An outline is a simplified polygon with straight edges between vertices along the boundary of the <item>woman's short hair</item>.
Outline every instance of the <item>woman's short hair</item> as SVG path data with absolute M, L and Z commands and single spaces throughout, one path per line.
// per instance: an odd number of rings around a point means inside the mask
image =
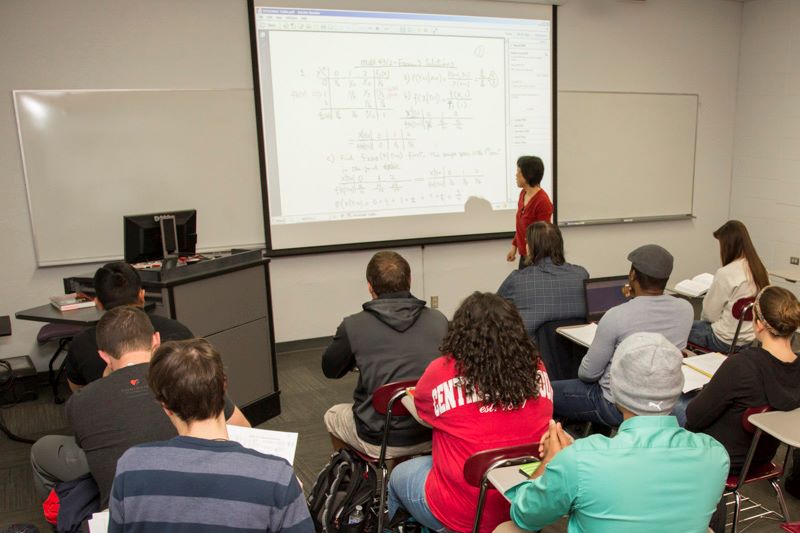
M 517 166 L 520 170 L 523 177 L 528 185 L 532 187 L 540 184 L 544 174 L 544 165 L 542 160 L 536 156 L 520 156 L 517 161 Z
M 464 300 L 454 314 L 441 348 L 442 353 L 454 358 L 461 385 L 466 394 L 477 393 L 484 403 L 513 408 L 521 407 L 526 400 L 538 398 L 541 380 L 538 370 L 539 356 L 537 349 L 527 334 L 522 319 L 513 303 L 495 294 L 475 292 Z
M 542 260 L 549 257 L 554 265 L 561 265 L 565 264 L 563 239 L 560 230 L 556 225 L 543 221 L 537 221 L 528 226 L 526 231 L 527 255 L 525 262 L 528 265 L 537 264 Z
M 765 324 L 768 331 L 775 336 L 784 338 L 791 337 L 800 326 L 800 303 L 794 294 L 785 288 L 774 286 L 766 286 L 757 297 L 754 316 Z
M 157 400 L 185 422 L 201 421 L 217 417 L 224 410 L 225 400 L 226 378 L 220 355 L 206 339 L 190 339 L 189 340 L 165 342 L 156 349 L 150 363 L 148 378 L 149 385 Z

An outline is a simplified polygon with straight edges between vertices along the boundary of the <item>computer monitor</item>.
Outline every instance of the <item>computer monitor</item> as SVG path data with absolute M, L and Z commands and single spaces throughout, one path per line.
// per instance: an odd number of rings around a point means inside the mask
M 177 211 L 124 216 L 124 257 L 126 262 L 135 263 L 159 260 L 170 254 L 191 255 L 195 254 L 197 238 L 196 223 L 196 210 Z
M 610 309 L 628 300 L 623 294 L 622 289 L 629 281 L 627 275 L 598 278 L 593 278 L 584 280 L 584 291 L 587 311 L 586 318 L 587 322 L 596 322 Z

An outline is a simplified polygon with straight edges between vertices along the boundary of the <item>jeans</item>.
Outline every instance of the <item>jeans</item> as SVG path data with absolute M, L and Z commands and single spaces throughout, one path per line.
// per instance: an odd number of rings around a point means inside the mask
M 692 391 L 680 395 L 670 414 L 676 418 L 680 427 L 685 427 L 686 421 L 686 410 L 690 402 L 695 398 L 699 391 Z
M 445 527 L 433 514 L 428 507 L 425 497 L 425 483 L 433 462 L 432 456 L 421 456 L 398 464 L 392 471 L 389 479 L 388 502 L 389 520 L 393 517 L 397 510 L 401 507 L 407 511 L 422 525 L 437 532 L 446 531 Z
M 622 415 L 615 405 L 604 398 L 601 386 L 597 383 L 586 383 L 579 379 L 572 379 L 552 382 L 554 394 L 554 415 L 558 417 L 576 421 L 587 421 L 612 427 L 618 427 L 623 421 Z
M 730 350 L 731 346 L 723 341 L 716 337 L 711 327 L 711 323 L 700 320 L 695 320 L 692 325 L 688 339 L 689 342 L 706 348 L 712 351 L 727 354 Z M 740 350 L 744 345 L 738 346 L 735 351 Z

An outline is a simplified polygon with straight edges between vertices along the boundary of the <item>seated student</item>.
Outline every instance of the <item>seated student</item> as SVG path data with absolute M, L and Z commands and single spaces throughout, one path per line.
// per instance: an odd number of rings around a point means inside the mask
M 747 408 L 767 405 L 777 410 L 789 410 L 800 407 L 800 361 L 791 346 L 791 337 L 800 325 L 800 303 L 790 291 L 779 287 L 767 286 L 758 293 L 754 310 L 754 324 L 755 336 L 761 343 L 761 347 L 749 347 L 731 356 L 723 363 L 709 383 L 695 397 L 686 408 L 686 429 L 709 434 L 724 445 L 730 456 L 732 474 L 739 473 L 753 437 L 742 428 L 741 417 Z M 763 435 L 753 458 L 753 466 L 769 462 L 777 450 L 779 443 L 769 435 Z M 725 506 L 722 500 L 711 524 L 715 532 L 724 532 Z
M 551 388 L 546 372 L 515 308 L 510 302 L 493 294 L 476 292 L 467 298 L 456 311 L 442 347 L 446 355 L 433 361 L 417 383 L 414 402 L 419 420 L 433 428 L 433 454 L 412 459 L 399 464 L 392 471 L 389 482 L 389 515 L 391 519 L 402 507 L 421 524 L 435 531 L 470 531 L 477 504 L 478 489 L 467 484 L 463 475 L 463 464 L 469 456 L 482 450 L 539 441 L 552 414 Z M 508 504 L 500 494 L 489 492 L 481 525 L 481 533 L 489 532 L 508 516 Z
M 109 532 L 216 531 L 251 531 L 314 532 L 314 527 L 302 490 L 289 463 L 284 459 L 251 450 L 229 440 L 224 413 L 226 379 L 220 354 L 204 338 L 164 343 L 155 350 L 148 372 L 149 387 L 179 435 L 169 440 L 138 445 L 127 450 L 118 461 L 111 494 Z
M 75 433 L 74 437 L 52 435 L 41 438 L 32 446 L 31 455 L 35 488 L 42 501 L 57 483 L 74 479 L 90 472 L 100 488 L 100 508 L 106 508 L 117 460 L 130 447 L 137 444 L 167 439 L 175 436 L 175 429 L 164 414 L 147 385 L 147 374 L 152 351 L 160 342 L 160 336 L 154 330 L 148 315 L 135 306 L 120 306 L 106 313 L 97 324 L 97 343 L 100 355 L 107 363 L 110 373 L 76 392 L 66 403 L 66 413 L 69 424 Z M 229 423 L 244 426 L 250 425 L 241 412 L 226 396 L 225 415 Z
M 686 413 L 686 428 L 695 431 L 701 431 L 713 437 L 723 444 L 730 455 L 732 472 L 737 473 L 742 466 L 753 436 L 743 430 L 741 416 L 747 408 L 768 405 L 777 410 L 792 410 L 800 406 L 800 361 L 791 346 L 791 337 L 800 325 L 800 303 L 790 291 L 776 286 L 766 286 L 758 295 L 754 309 L 754 328 L 756 337 L 761 343 L 761 347 L 751 347 L 728 357 L 711 380 L 688 405 Z M 764 435 L 753 459 L 753 464 L 761 464 L 771 460 L 778 446 L 778 441 Z
M 513 271 L 502 284 L 498 290 L 499 295 L 512 301 L 520 312 L 528 334 L 533 338 L 539 326 L 550 321 L 584 317 L 586 306 L 583 285 L 583 281 L 589 277 L 588 272 L 582 267 L 565 262 L 563 239 L 558 227 L 548 222 L 538 221 L 527 227 L 528 254 L 525 268 Z
M 738 323 L 732 312 L 733 306 L 739 299 L 755 296 L 757 292 L 769 284 L 768 274 L 756 251 L 744 224 L 736 220 L 729 220 L 712 234 L 719 242 L 722 267 L 716 271 L 713 282 L 703 300 L 701 320 L 694 321 L 689 337 L 689 342 L 723 353 L 729 353 Z M 735 347 L 737 351 L 743 346 L 752 342 L 755 337 L 752 322 L 744 321 Z
M 579 367 L 579 379 L 553 381 L 555 416 L 578 421 L 587 421 L 612 427 L 618 426 L 623 420 L 622 414 L 616 407 L 610 384 L 610 369 L 615 349 L 625 338 L 634 333 L 645 332 L 661 333 L 680 350 L 685 347 L 693 317 L 692 305 L 685 300 L 663 294 L 673 267 L 673 257 L 666 249 L 654 244 L 648 244 L 633 250 L 627 257 L 631 262 L 629 291 L 633 299 L 609 310 L 599 321 L 595 337 Z
M 142 308 L 144 304 L 144 292 L 139 274 L 133 267 L 123 262 L 114 262 L 105 265 L 97 270 L 94 276 L 93 284 L 96 294 L 96 303 L 98 308 L 108 310 L 127 305 Z M 98 354 L 95 326 L 91 326 L 76 335 L 70 344 L 65 362 L 65 370 L 69 386 L 74 391 L 102 377 L 107 366 L 105 362 Z M 193 337 L 192 331 L 178 321 L 155 314 L 148 314 L 154 330 L 159 333 L 162 341 L 187 339 Z
M 323 416 L 335 450 L 347 445 L 374 457 L 379 455 L 385 417 L 372 408 L 372 394 L 379 387 L 395 381 L 418 379 L 431 361 L 439 355 L 439 345 L 447 330 L 447 320 L 441 312 L 426 307 L 425 302 L 414 297 L 410 292 L 411 274 L 409 264 L 401 255 L 391 251 L 382 251 L 375 254 L 368 263 L 366 271 L 367 288 L 373 299 L 363 304 L 363 311 L 345 318 L 338 328 L 332 342 L 322 356 L 322 370 L 326 377 L 339 379 L 356 367 L 359 371 L 357 384 L 353 394 L 354 403 L 333 405 Z M 419 453 L 430 450 L 430 431 L 408 417 L 400 417 L 393 422 L 389 437 L 388 457 Z
M 729 464 L 726 450 L 711 437 L 680 429 L 674 417 L 668 415 L 683 386 L 682 353 L 669 341 L 657 333 L 637 333 L 626 338 L 617 348 L 611 366 L 611 388 L 624 420 L 614 438 L 596 435 L 574 441 L 553 421 L 541 445 L 542 463 L 530 480 L 510 489 L 506 494 L 512 502 L 511 516 L 516 525 L 526 530 L 538 530 L 569 513 L 569 532 L 614 533 L 667 531 L 705 533 L 712 513 L 723 491 Z

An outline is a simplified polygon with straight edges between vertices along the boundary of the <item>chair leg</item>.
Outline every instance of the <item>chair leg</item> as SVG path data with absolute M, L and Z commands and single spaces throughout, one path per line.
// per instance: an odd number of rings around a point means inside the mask
M 775 491 L 776 495 L 783 517 L 783 522 L 790 522 L 788 511 L 784 497 L 784 496 L 780 487 L 780 480 L 774 478 L 769 480 L 772 486 Z
M 488 481 L 484 479 L 480 487 L 479 497 L 473 526 L 472 533 L 478 533 L 482 516 L 482 514 L 485 502 L 488 485 Z
M 741 506 L 741 496 L 738 491 L 734 491 L 734 504 L 733 521 L 732 526 L 731 533 L 736 533 L 738 526 L 739 515 Z
M 64 364 L 60 365 L 58 374 L 54 376 L 54 365 L 58 357 L 65 348 L 67 344 L 72 338 L 65 338 L 59 340 L 58 348 L 51 358 L 48 364 L 48 377 L 53 394 L 54 399 L 54 403 L 59 404 L 64 403 L 64 400 L 59 397 L 58 390 L 58 381 L 62 375 Z
M 377 526 L 377 533 L 383 533 L 384 517 L 386 514 L 386 497 L 387 485 L 386 481 L 387 475 L 387 470 L 385 466 L 382 466 L 380 470 L 380 479 L 378 483 L 379 497 L 378 519 Z

